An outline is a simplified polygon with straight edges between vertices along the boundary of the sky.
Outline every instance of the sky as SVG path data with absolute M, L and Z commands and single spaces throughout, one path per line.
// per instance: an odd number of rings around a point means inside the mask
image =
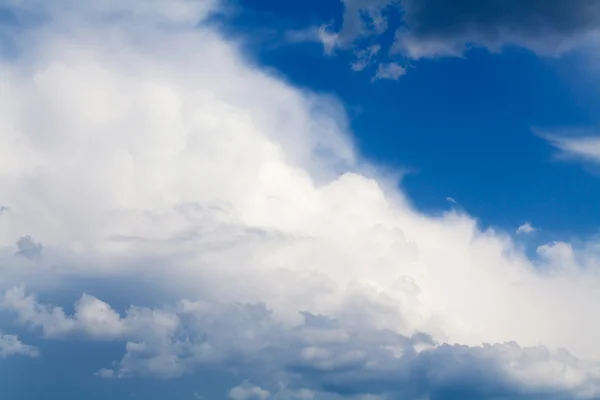
M 345 400 L 600 399 L 600 322 L 597 317 L 600 300 L 600 136 L 598 132 L 600 109 L 600 1 L 592 0 L 319 0 L 291 1 L 257 0 L 0 0 L 0 396 L 3 400 L 64 399 Z

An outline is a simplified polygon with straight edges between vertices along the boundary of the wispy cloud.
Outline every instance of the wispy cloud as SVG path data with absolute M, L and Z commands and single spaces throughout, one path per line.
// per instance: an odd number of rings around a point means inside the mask
M 548 141 L 553 146 L 560 150 L 560 156 L 567 158 L 596 163 L 600 163 L 600 136 L 581 136 L 575 137 L 546 135 L 540 135 Z
M 373 60 L 381 50 L 381 45 L 374 45 L 365 49 L 357 51 L 355 54 L 357 59 L 350 65 L 354 71 L 362 71 L 373 62 Z

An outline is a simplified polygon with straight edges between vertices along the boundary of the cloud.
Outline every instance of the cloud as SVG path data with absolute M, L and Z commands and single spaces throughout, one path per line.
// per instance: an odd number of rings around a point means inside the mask
M 526 234 L 535 232 L 536 230 L 531 224 L 530 222 L 525 222 L 525 223 L 518 227 L 518 228 L 516 231 L 517 234 Z
M 436 0 L 401 0 L 405 14 L 404 18 L 408 29 L 399 31 L 397 38 L 396 49 L 413 58 L 462 54 L 467 45 L 479 45 L 494 50 L 508 44 L 523 46 L 542 54 L 557 54 L 569 49 L 575 44 L 600 28 L 600 5 L 594 1 L 578 0 L 574 1 L 556 0 L 541 2 L 533 0 L 527 1 L 511 0 L 507 1 L 497 0 L 482 2 L 464 0 L 453 2 L 451 6 L 447 2 Z
M 42 253 L 43 246 L 41 243 L 37 243 L 29 236 L 23 236 L 16 242 L 17 250 L 16 255 L 26 257 L 24 258 L 32 259 L 40 257 Z
M 4 359 L 8 357 L 18 355 L 30 357 L 39 357 L 39 350 L 32 346 L 24 344 L 20 341 L 16 335 L 12 335 L 0 333 L 0 358 Z
M 332 55 L 337 47 L 338 47 L 339 37 L 337 33 L 331 32 L 329 25 L 324 25 L 319 27 L 313 26 L 304 29 L 296 30 L 290 30 L 284 33 L 284 38 L 287 43 L 322 43 L 325 54 Z
M 388 28 L 387 19 L 384 14 L 385 9 L 395 2 L 392 0 L 341 0 L 344 6 L 343 21 L 342 27 L 339 33 L 339 38 L 342 44 L 350 44 L 358 38 L 375 34 L 381 34 Z
M 502 0 L 482 1 L 462 0 L 449 3 L 443 0 L 341 0 L 344 7 L 338 45 L 348 48 L 360 42 L 362 38 L 377 36 L 386 31 L 395 30 L 397 36 L 390 52 L 414 59 L 449 56 L 459 57 L 470 47 L 484 47 L 492 51 L 499 51 L 507 45 L 521 46 L 543 55 L 559 55 L 594 37 L 600 29 L 600 7 L 595 1 L 579 0 L 554 0 L 542 2 L 534 0 Z M 387 26 L 389 10 L 399 11 L 402 16 L 402 25 L 394 27 Z
M 265 390 L 246 381 L 240 385 L 233 388 L 229 391 L 229 398 L 233 400 L 267 400 L 270 396 L 269 391 Z
M 600 163 L 600 139 L 596 136 L 587 136 L 571 137 L 565 136 L 545 135 L 544 138 L 553 146 L 560 150 L 563 158 L 580 160 L 593 163 Z
M 356 52 L 356 59 L 351 66 L 354 71 L 361 71 L 363 70 L 372 63 L 374 57 L 378 54 L 381 49 L 381 45 L 374 45 L 364 49 Z
M 74 314 L 70 317 L 56 307 L 37 303 L 32 296 L 25 296 L 22 288 L 12 288 L 5 296 L 3 307 L 17 313 L 19 321 L 27 326 L 40 328 L 49 338 L 60 339 L 106 340 L 124 343 L 126 353 L 114 368 L 102 368 L 95 374 L 101 378 L 122 378 L 139 375 L 164 378 L 175 377 L 205 365 L 233 366 L 238 373 L 256 375 L 273 391 L 246 381 L 228 391 L 230 399 L 310 399 L 320 392 L 382 396 L 390 392 L 409 398 L 417 398 L 451 390 L 478 398 L 547 393 L 568 393 L 572 396 L 588 393 L 598 393 L 598 364 L 579 360 L 564 349 L 553 351 L 541 346 L 522 348 L 515 343 L 488 345 L 473 347 L 434 343 L 428 335 L 417 333 L 410 338 L 388 330 L 360 324 L 352 315 L 336 319 L 305 313 L 302 322 L 291 326 L 284 325 L 262 304 L 223 304 L 182 300 L 176 304 L 159 309 L 130 308 L 122 318 L 103 301 L 85 296 L 76 304 Z M 297 388 L 280 388 L 282 382 L 293 383 Z M 255 370 L 255 365 L 262 365 L 259 375 Z M 17 299 L 29 305 L 24 307 Z
M 52 16 L 33 26 L 14 28 L 18 56 L 0 61 L 0 190 L 3 202 L 11 211 L 2 215 L 0 246 L 2 306 L 20 325 L 49 340 L 120 343 L 123 357 L 92 372 L 102 377 L 177 377 L 203 368 L 229 372 L 281 398 L 306 390 L 316 395 L 381 396 L 443 398 L 445 392 L 475 398 L 539 395 L 570 398 L 597 395 L 600 324 L 597 319 L 599 259 L 592 244 L 581 249 L 562 243 L 539 248 L 539 259 L 529 259 L 508 234 L 478 227 L 476 219 L 454 211 L 435 218 L 417 212 L 389 177 L 355 153 L 343 106 L 333 97 L 295 88 L 246 59 L 237 46 L 200 21 L 211 11 L 212 2 L 196 2 L 191 15 L 183 12 L 189 2 L 63 2 L 20 1 L 13 7 Z M 30 260 L 14 256 L 14 243 L 28 234 L 43 245 L 43 256 Z M 109 282 L 112 288 L 129 280 L 128 290 L 111 290 L 109 299 L 79 288 L 84 279 Z M 378 23 L 363 32 L 382 29 L 381 3 L 367 13 Z M 75 292 L 82 295 L 74 306 L 57 294 Z M 140 293 L 147 297 L 141 306 L 132 305 Z
M 396 63 L 389 63 L 387 64 L 379 64 L 376 74 L 374 78 L 376 80 L 385 79 L 394 80 L 398 80 L 402 76 L 406 74 L 406 69 L 400 65 Z

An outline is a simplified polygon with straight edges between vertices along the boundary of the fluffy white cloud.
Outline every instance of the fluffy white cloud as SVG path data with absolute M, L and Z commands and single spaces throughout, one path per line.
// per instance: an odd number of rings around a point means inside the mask
M 289 389 L 378 395 L 385 391 L 425 396 L 428 388 L 448 385 L 458 374 L 484 370 L 491 374 L 468 382 L 473 385 L 494 382 L 499 393 L 516 382 L 521 386 L 596 394 L 600 323 L 594 316 L 600 302 L 598 260 L 593 251 L 555 245 L 539 248 L 540 260 L 529 260 L 508 235 L 478 228 L 475 219 L 453 211 L 435 219 L 415 211 L 392 180 L 354 154 L 344 110 L 335 99 L 295 88 L 244 59 L 237 47 L 206 26 L 194 27 L 191 21 L 206 16 L 212 2 L 84 2 L 64 0 L 58 4 L 18 1 L 20 8 L 50 14 L 55 17 L 18 33 L 18 56 L 0 62 L 0 203 L 9 208 L 0 216 L 0 251 L 2 307 L 13 312 L 22 324 L 40 330 L 47 338 L 80 338 L 123 342 L 126 354 L 116 364 L 97 373 L 105 378 L 137 375 L 176 376 L 200 366 L 256 366 L 267 380 L 291 380 L 289 370 L 305 378 Z M 42 293 L 59 291 L 82 277 L 142 280 L 174 301 L 169 304 L 130 308 L 122 314 L 98 298 L 83 294 L 71 314 L 56 306 L 45 305 L 26 293 L 20 282 Z M 25 244 L 35 244 L 35 257 L 13 257 Z M 415 387 L 410 378 L 416 371 L 427 379 Z M 255 379 L 261 390 L 277 391 Z
M 39 355 L 39 351 L 36 347 L 24 344 L 20 341 L 16 335 L 13 335 L 0 333 L 0 358 L 4 359 L 11 356 L 19 355 L 31 357 L 36 357 Z
M 526 234 L 535 232 L 536 230 L 532 225 L 530 222 L 525 222 L 525 223 L 519 226 L 516 231 L 517 234 Z

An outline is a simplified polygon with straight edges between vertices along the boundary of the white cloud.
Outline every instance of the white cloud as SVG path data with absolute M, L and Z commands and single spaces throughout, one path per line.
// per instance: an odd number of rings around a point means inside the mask
M 418 213 L 385 175 L 355 156 L 344 111 L 336 99 L 296 89 L 245 60 L 236 47 L 209 27 L 191 28 L 183 0 L 145 4 L 140 15 L 136 2 L 62 3 L 43 3 L 57 18 L 19 33 L 20 57 L 0 63 L 0 194 L 10 212 L 3 214 L 0 226 L 3 307 L 14 312 L 21 323 L 41 331 L 46 337 L 124 342 L 125 354 L 114 368 L 99 371 L 98 375 L 121 377 L 136 375 L 177 376 L 199 366 L 222 365 L 241 353 L 265 371 L 264 376 L 281 377 L 290 365 L 304 371 L 352 371 L 340 378 L 344 385 L 354 385 L 376 376 L 400 376 L 412 361 L 440 357 L 450 364 L 431 362 L 442 376 L 451 376 L 444 368 L 467 359 L 478 365 L 486 361 L 513 377 L 534 376 L 531 385 L 593 390 L 600 353 L 595 338 L 600 336 L 600 323 L 595 317 L 600 298 L 595 254 L 565 246 L 540 248 L 543 261 L 530 261 L 507 234 L 478 229 L 476 220 L 454 211 L 435 218 Z M 111 279 L 142 278 L 173 300 L 171 305 L 129 309 L 121 314 L 106 302 L 85 294 L 70 312 L 40 303 L 17 285 L 21 282 L 39 292 L 56 291 L 84 276 Z M 37 259 L 14 258 L 14 243 L 28 234 L 44 247 Z M 411 340 L 418 331 L 431 335 L 437 343 L 464 344 L 472 347 L 439 346 L 417 353 Z M 121 18 L 86 21 L 112 12 L 125 9 Z M 209 3 L 201 2 L 193 19 L 204 16 Z M 562 346 L 571 351 L 577 362 L 554 350 Z M 59 13 L 70 4 L 75 20 Z M 253 381 L 266 391 L 277 392 L 261 382 Z M 38 2 L 20 2 L 35 8 Z M 333 380 L 328 372 L 317 376 Z M 481 343 L 501 343 L 487 348 Z
M 325 25 L 318 27 L 312 26 L 304 29 L 296 30 L 290 30 L 285 32 L 285 40 L 289 43 L 301 43 L 305 42 L 312 43 L 319 43 L 323 45 L 324 53 L 331 56 L 339 45 L 339 37 L 337 33 L 331 32 L 329 25 Z
M 233 400 L 267 400 L 270 396 L 269 391 L 265 390 L 246 381 L 240 385 L 233 388 L 229 391 L 229 398 Z
M 535 232 L 536 230 L 532 225 L 530 222 L 525 222 L 525 223 L 519 226 L 516 231 L 517 234 L 527 234 Z
M 600 163 L 600 138 L 596 136 L 578 137 L 548 136 L 544 136 L 550 144 L 560 150 L 563 157 L 570 158 L 581 159 L 579 160 L 595 163 Z
M 394 80 L 398 80 L 402 76 L 406 74 L 406 69 L 397 63 L 391 62 L 393 63 L 379 64 L 378 69 L 374 78 L 376 80 L 385 79 Z
M 4 359 L 8 357 L 18 355 L 31 357 L 35 357 L 39 356 L 39 351 L 36 347 L 24 344 L 20 341 L 16 335 L 13 335 L 0 333 L 0 358 Z

